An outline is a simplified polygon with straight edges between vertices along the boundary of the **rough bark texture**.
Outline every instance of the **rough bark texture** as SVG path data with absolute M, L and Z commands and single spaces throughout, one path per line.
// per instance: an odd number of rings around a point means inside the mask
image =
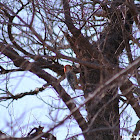
M 128 9 L 125 16 L 126 17 L 124 21 L 121 20 L 123 15 L 119 7 L 125 1 L 120 1 L 114 0 L 114 1 L 109 9 L 104 3 L 101 4 L 102 8 L 106 11 L 109 21 L 100 35 L 100 39 L 94 44 L 90 44 L 81 34 L 77 28 L 69 26 L 69 24 L 73 25 L 72 20 L 70 20 L 70 10 L 67 1 L 63 1 L 64 8 L 67 12 L 65 14 L 66 23 L 73 36 L 71 37 L 67 35 L 67 38 L 69 42 L 77 57 L 77 58 L 96 64 L 102 64 L 106 66 L 106 68 L 97 69 L 93 69 L 85 66 L 81 66 L 81 74 L 80 76 L 82 83 L 85 98 L 89 97 L 91 93 L 94 94 L 94 91 L 114 74 L 118 72 L 117 68 L 119 67 L 119 56 L 126 47 L 127 50 L 128 43 L 130 38 L 129 35 L 131 33 L 131 29 L 133 21 L 131 14 Z M 85 140 L 119 140 L 120 138 L 119 105 L 118 107 L 119 102 L 119 98 L 117 96 L 118 88 L 117 84 L 112 88 L 108 89 L 101 94 L 101 96 L 97 96 L 86 104 L 86 108 L 88 113 L 88 123 L 89 125 L 87 134 L 85 136 Z
M 122 16 L 120 12 L 117 10 L 118 2 L 117 6 L 111 5 L 114 6 L 114 11 L 109 11 L 111 9 L 108 9 L 109 14 L 110 23 L 106 26 L 101 35 L 100 38 L 97 43 L 99 45 L 101 52 L 98 57 L 98 62 L 101 63 L 106 63 L 106 64 L 111 66 L 113 68 L 111 69 L 103 69 L 97 70 L 85 67 L 83 69 L 81 76 L 83 79 L 85 85 L 84 94 L 85 97 L 88 97 L 89 94 L 93 94 L 95 90 L 99 85 L 103 83 L 102 78 L 107 80 L 108 79 L 112 76 L 114 72 L 113 67 L 118 67 L 118 55 L 120 55 L 126 44 L 123 43 L 123 40 L 127 40 L 128 42 L 129 38 L 125 33 L 125 39 L 123 35 L 124 31 L 130 33 L 131 29 L 131 26 L 133 22 L 129 10 L 127 13 L 126 23 L 124 27 L 122 23 L 121 22 L 120 17 Z M 103 97 L 102 99 L 96 97 L 88 103 L 86 105 L 87 110 L 88 114 L 88 122 L 90 127 L 88 133 L 89 131 L 87 138 L 86 136 L 86 140 L 119 140 L 120 138 L 119 113 L 119 105 L 118 107 L 119 99 L 116 97 L 114 100 L 114 96 L 117 95 L 118 89 L 117 91 L 118 87 L 117 85 L 112 89 L 108 89 L 105 93 L 101 94 L 104 96 Z M 98 112 L 101 108 L 103 108 L 102 109 L 93 122 L 93 118 Z M 98 129 L 102 129 L 99 132 Z

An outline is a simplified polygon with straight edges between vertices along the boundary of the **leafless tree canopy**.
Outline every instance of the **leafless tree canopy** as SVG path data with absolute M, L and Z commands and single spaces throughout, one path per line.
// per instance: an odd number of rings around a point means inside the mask
M 118 140 L 123 139 L 123 136 L 129 135 L 132 140 L 140 135 L 140 60 L 140 4 L 139 0 L 0 0 L 0 84 L 0 99 L 1 105 L 5 103 L 10 103 L 5 107 L 8 109 L 12 103 L 20 100 L 22 103 L 26 97 L 31 98 L 36 95 L 38 96 L 44 93 L 48 98 L 48 91 L 52 92 L 54 102 L 57 108 L 50 104 L 43 100 L 45 105 L 51 106 L 52 110 L 64 112 L 68 109 L 66 117 L 58 118 L 54 114 L 55 120 L 50 118 L 53 122 L 53 126 L 42 125 L 35 127 L 32 124 L 32 129 L 21 136 L 17 137 L 16 133 L 12 135 L 0 126 L 0 139 L 31 139 L 35 140 L 40 139 L 49 139 L 54 140 L 59 138 L 53 132 L 57 129 L 61 128 L 67 121 L 74 121 L 80 129 L 78 134 L 71 133 L 67 135 L 65 139 L 79 139 L 80 135 L 86 140 Z M 17 93 L 12 90 L 17 88 L 18 84 L 11 83 L 12 79 L 10 75 L 17 73 L 24 73 L 29 71 L 30 74 L 36 76 L 35 81 L 46 81 L 39 88 L 30 82 L 30 86 L 33 86 L 33 90 L 28 90 L 22 81 L 23 75 L 21 81 L 24 90 Z M 83 90 L 77 90 L 73 93 L 66 81 L 63 69 L 66 64 L 72 65 L 74 71 L 79 78 L 79 83 Z M 128 127 L 129 119 L 134 119 L 136 123 L 131 123 L 132 128 Z M 127 110 L 134 109 L 132 117 Z M 58 101 L 59 99 L 64 105 L 62 108 Z M 133 115 L 136 115 L 137 121 L 135 119 Z M 15 75 L 14 80 L 16 81 L 17 77 Z M 54 90 L 49 91 L 50 88 Z M 74 130 L 76 128 L 70 128 Z M 66 133 L 62 131 L 61 133 Z

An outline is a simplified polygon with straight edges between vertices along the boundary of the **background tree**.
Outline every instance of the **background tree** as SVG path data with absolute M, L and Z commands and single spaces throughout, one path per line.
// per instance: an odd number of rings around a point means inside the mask
M 34 137 L 34 139 L 41 139 L 42 137 L 56 139 L 52 132 L 54 130 L 59 126 L 64 124 L 72 116 L 81 130 L 83 137 L 87 140 L 91 140 L 95 139 L 99 140 L 114 140 L 121 139 L 120 135 L 120 116 L 125 110 L 130 103 L 138 118 L 140 118 L 140 91 L 139 87 L 140 82 L 139 65 L 140 67 L 139 46 L 140 48 L 138 32 L 140 28 L 139 19 L 140 8 L 139 1 L 135 0 L 114 0 L 110 1 L 90 0 L 80 0 L 76 1 L 72 0 L 58 0 L 54 1 L 40 0 L 25 1 L 19 0 L 7 0 L 0 2 L 1 29 L 0 48 L 1 56 L 0 61 L 0 65 L 2 81 L 4 86 L 0 87 L 1 91 L 0 100 L 2 102 L 10 100 L 14 103 L 14 100 L 19 100 L 25 96 L 30 95 L 36 95 L 48 88 L 52 87 L 55 91 L 58 98 L 61 99 L 70 112 L 67 116 L 45 132 L 43 132 L 43 128 L 48 126 L 40 126 L 31 130 L 35 130 L 35 134 L 28 133 L 28 135 L 21 139 L 29 139 Z M 13 93 L 10 90 L 10 76 L 7 80 L 4 76 L 9 73 L 17 73 L 21 71 L 28 71 L 37 76 L 36 80 L 43 79 L 46 83 L 39 88 L 34 88 L 34 90 L 20 93 Z M 81 92 L 76 91 L 76 95 L 71 95 L 69 91 L 62 81 L 64 78 L 64 73 L 63 68 L 65 64 L 71 64 L 75 73 L 79 74 L 79 79 L 82 90 Z M 138 135 L 139 131 L 139 120 L 134 133 L 125 127 L 125 130 L 134 136 Z M 85 107 L 87 115 L 85 118 L 82 113 L 81 108 Z M 123 105 L 120 109 L 121 113 L 119 113 L 119 99 Z M 80 98 L 80 105 L 76 101 Z M 2 131 L 0 135 L 5 135 Z M 78 63 L 78 67 L 74 65 Z M 83 90 L 83 96 L 81 93 Z

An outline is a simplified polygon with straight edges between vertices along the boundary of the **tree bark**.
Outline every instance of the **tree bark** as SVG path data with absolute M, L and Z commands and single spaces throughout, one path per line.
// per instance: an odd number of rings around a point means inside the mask
M 118 72 L 116 67 L 119 67 L 118 60 L 119 62 L 118 57 L 122 52 L 125 47 L 126 47 L 125 40 L 129 41 L 129 36 L 130 35 L 126 34 L 131 32 L 131 27 L 133 22 L 130 11 L 127 11 L 126 19 L 125 24 L 123 24 L 121 19 L 122 13 L 117 9 L 119 2 L 117 4 L 113 5 L 112 4 L 113 12 L 110 7 L 110 9 L 105 9 L 108 13 L 108 17 L 110 20 L 110 22 L 105 28 L 100 36 L 100 38 L 97 43 L 97 46 L 99 46 L 101 54 L 98 55 L 98 60 L 92 60 L 94 61 L 105 64 L 107 66 L 112 66 L 108 69 L 103 68 L 99 70 L 92 69 L 87 67 L 82 67 L 82 72 L 81 76 L 83 80 L 84 86 L 85 84 L 84 90 L 84 94 L 85 98 L 87 97 L 94 92 L 96 88 L 103 84 L 104 80 L 106 80 L 110 78 L 113 74 Z M 103 98 L 95 98 L 86 104 L 86 108 L 88 113 L 88 122 L 89 126 L 88 131 L 86 138 L 86 140 L 117 140 L 121 139 L 120 136 L 119 105 L 119 98 L 117 95 L 118 90 L 118 86 L 117 85 L 113 88 L 108 89 L 103 93 L 102 94 Z M 98 114 L 97 116 L 96 118 L 96 114 Z

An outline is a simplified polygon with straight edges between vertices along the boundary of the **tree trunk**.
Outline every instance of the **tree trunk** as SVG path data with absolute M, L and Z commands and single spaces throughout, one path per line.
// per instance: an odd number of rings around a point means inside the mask
M 104 30 L 100 36 L 100 38 L 97 43 L 97 46 L 99 46 L 101 52 L 102 53 L 98 55 L 98 60 L 93 60 L 93 62 L 95 62 L 99 64 L 105 64 L 106 68 L 103 68 L 99 70 L 92 69 L 87 67 L 82 67 L 82 72 L 81 76 L 83 80 L 84 90 L 84 95 L 86 99 L 90 94 L 94 94 L 95 89 L 96 89 L 108 79 L 112 77 L 117 71 L 117 67 L 119 67 L 118 58 L 121 53 L 126 46 L 126 39 L 128 43 L 129 38 L 127 34 L 123 34 L 127 32 L 131 33 L 130 32 L 131 30 L 131 26 L 133 22 L 131 18 L 131 15 L 129 11 L 127 13 L 125 24 L 123 24 L 121 19 L 122 13 L 116 8 L 117 9 L 113 11 L 109 11 L 111 9 L 108 9 L 108 16 L 110 18 L 110 22 Z M 86 140 L 117 140 L 121 139 L 120 136 L 119 105 L 119 99 L 117 95 L 118 90 L 118 86 L 116 85 L 115 87 L 108 89 L 102 93 L 101 92 L 101 96 L 96 95 L 95 98 L 86 104 L 86 108 L 88 113 L 88 121 L 89 127 L 88 132 L 86 136 Z M 106 67 L 110 67 L 109 69 Z

